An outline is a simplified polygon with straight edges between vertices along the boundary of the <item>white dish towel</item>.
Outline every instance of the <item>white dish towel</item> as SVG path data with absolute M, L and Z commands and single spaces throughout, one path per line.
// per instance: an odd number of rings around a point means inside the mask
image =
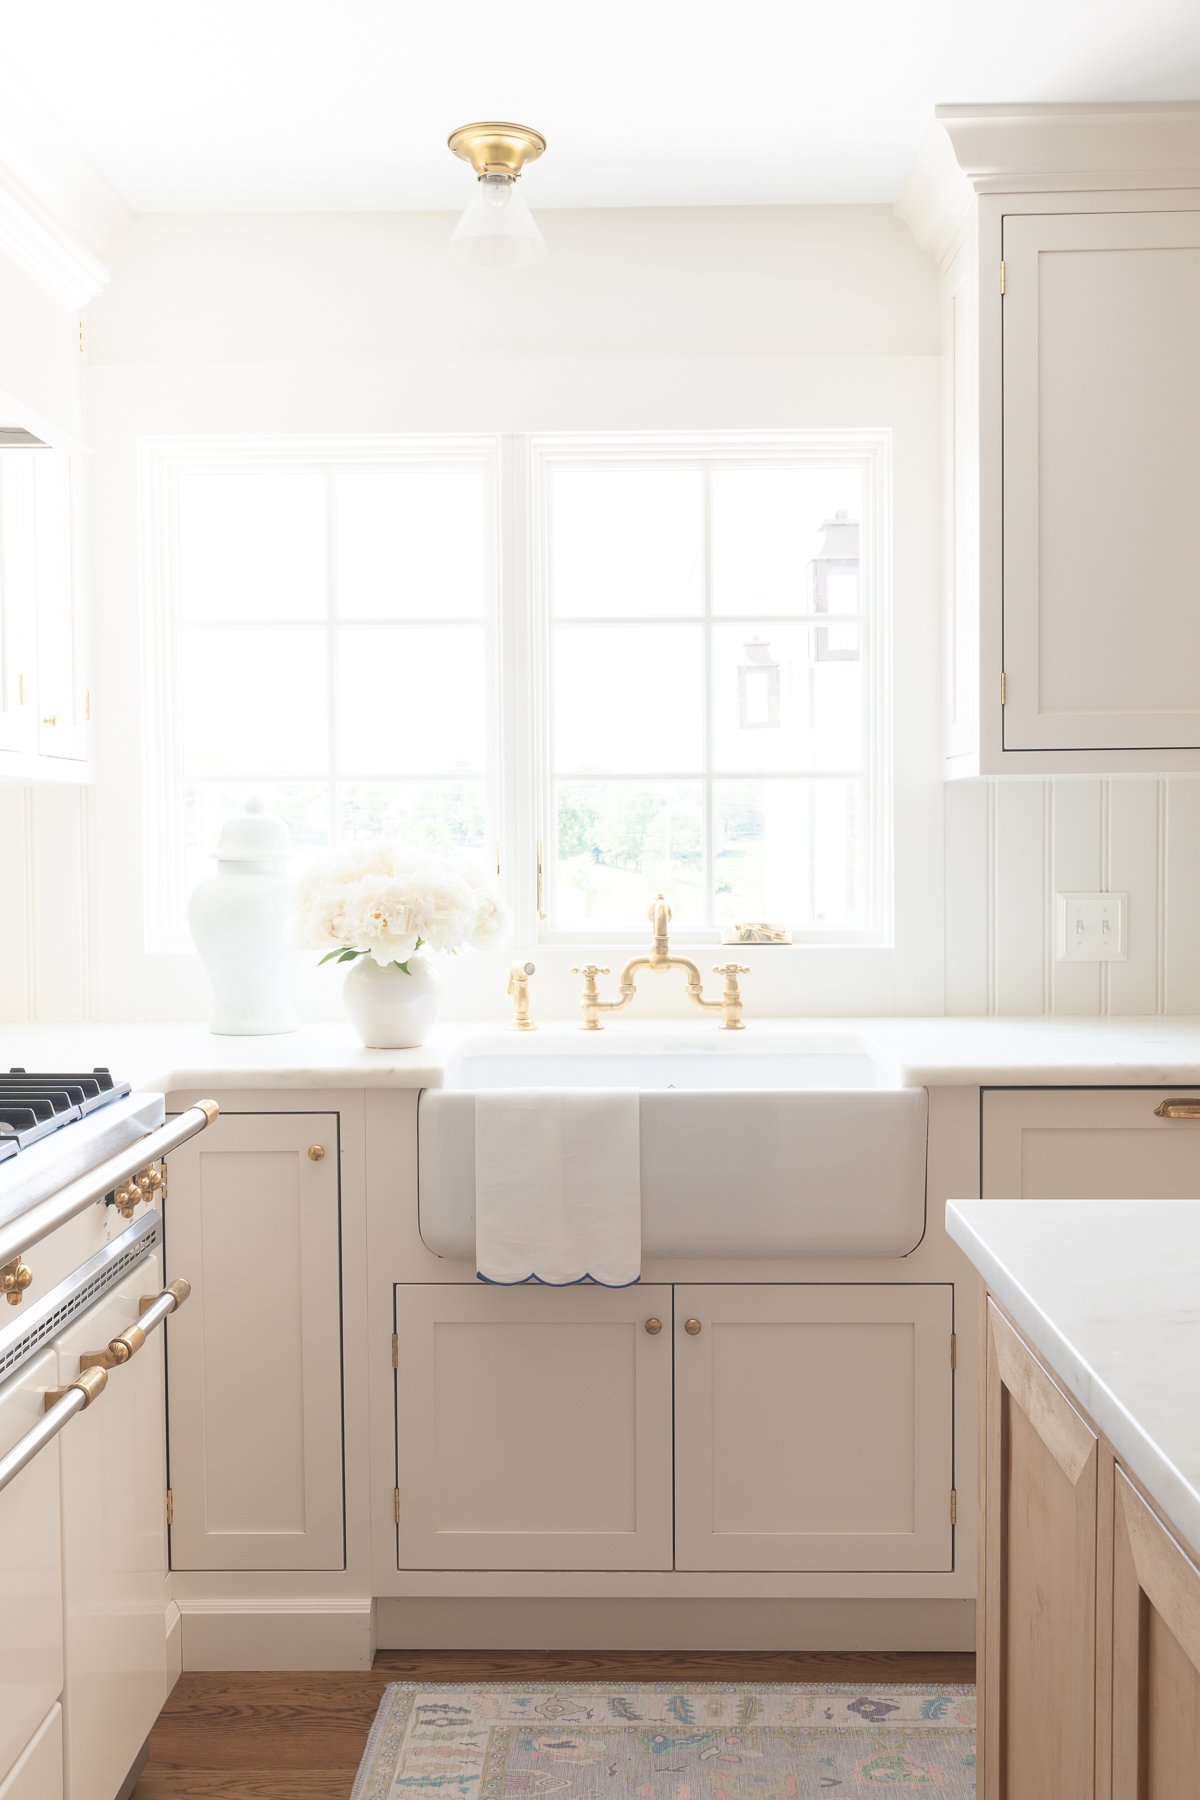
M 640 1114 L 638 1093 L 622 1089 L 586 1094 L 553 1090 L 481 1091 L 475 1097 L 476 1245 L 478 1278 L 488 1283 L 515 1284 L 531 1281 L 560 1286 L 590 1280 L 605 1286 L 629 1286 L 641 1278 Z

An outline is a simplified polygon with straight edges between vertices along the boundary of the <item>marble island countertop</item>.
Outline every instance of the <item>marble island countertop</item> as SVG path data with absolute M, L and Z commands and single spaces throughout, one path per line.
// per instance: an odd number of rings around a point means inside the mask
M 1200 1200 L 996 1200 L 951 1201 L 947 1208 L 947 1231 L 985 1278 L 994 1295 L 1194 1552 L 1200 1553 L 1200 1217 Z
M 592 1051 L 709 1049 L 746 1057 L 804 1047 L 806 1041 L 864 1049 L 881 1059 L 889 1081 L 902 1086 L 1021 1085 L 1200 1085 L 1200 1017 L 1121 1019 L 814 1018 L 757 1020 L 741 1034 L 719 1032 L 711 1023 L 622 1018 L 598 1034 L 582 1034 L 573 1020 L 545 1022 L 536 1033 L 516 1034 L 497 1021 L 444 1022 L 424 1048 L 409 1050 L 364 1050 L 346 1022 L 309 1025 L 294 1033 L 263 1037 L 217 1037 L 195 1023 L 122 1023 L 0 1024 L 0 1067 L 85 1068 L 104 1063 L 139 1088 L 175 1091 L 191 1089 L 421 1087 L 442 1085 L 448 1065 L 466 1047 L 519 1054 L 569 1054 L 584 1047 Z

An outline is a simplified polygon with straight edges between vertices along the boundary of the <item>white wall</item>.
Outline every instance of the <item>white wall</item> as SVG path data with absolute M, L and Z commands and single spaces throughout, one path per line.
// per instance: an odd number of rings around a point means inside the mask
M 12 1017 L 175 1017 L 203 1015 L 207 990 L 194 957 L 145 955 L 141 945 L 142 856 L 137 442 L 144 434 L 880 426 L 893 430 L 899 840 L 903 853 L 895 951 L 794 952 L 755 983 L 759 1011 L 940 1011 L 944 992 L 940 870 L 942 802 L 937 734 L 939 649 L 939 369 L 936 271 L 885 208 L 773 208 L 545 214 L 549 261 L 498 283 L 459 271 L 444 256 L 452 220 L 443 216 L 142 218 L 107 250 L 111 282 L 89 317 L 88 410 L 93 462 L 96 786 L 93 794 L 21 797 L 24 877 L 8 885 L 7 924 L 27 942 L 25 979 L 0 979 L 0 1013 Z M 462 959 L 451 973 L 450 1011 L 500 1016 L 506 957 Z M 578 998 L 568 968 L 577 951 L 537 951 L 541 1009 L 566 1012 Z M 304 1005 L 310 1016 L 338 1016 L 337 979 L 305 970 Z M 644 1008 L 683 1009 L 662 982 Z M 77 910 L 87 923 L 86 946 L 76 952 Z M 18 803 L 0 794 L 0 820 Z

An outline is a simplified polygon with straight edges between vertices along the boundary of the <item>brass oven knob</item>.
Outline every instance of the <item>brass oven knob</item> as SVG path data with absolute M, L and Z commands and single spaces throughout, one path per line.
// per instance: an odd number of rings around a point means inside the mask
M 309 1159 L 314 1163 L 319 1162 L 324 1159 L 326 1152 L 325 1147 L 320 1144 L 314 1144 L 309 1146 L 307 1153 Z
M 690 1336 L 694 1337 L 700 1334 L 702 1329 L 702 1325 L 700 1320 L 694 1317 L 690 1317 L 685 1322 L 684 1328 L 686 1333 Z
M 644 1328 L 647 1334 L 655 1336 L 661 1333 L 662 1329 L 662 1321 L 656 1317 L 652 1317 L 645 1320 Z

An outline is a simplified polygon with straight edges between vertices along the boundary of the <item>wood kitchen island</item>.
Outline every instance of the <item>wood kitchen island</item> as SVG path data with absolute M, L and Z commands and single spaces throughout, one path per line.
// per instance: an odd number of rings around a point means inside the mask
M 1200 1777 L 1200 1201 L 970 1201 L 949 1203 L 947 1230 L 980 1272 L 987 1289 L 981 1353 L 981 1499 L 978 1631 L 980 1800 L 1196 1800 Z

